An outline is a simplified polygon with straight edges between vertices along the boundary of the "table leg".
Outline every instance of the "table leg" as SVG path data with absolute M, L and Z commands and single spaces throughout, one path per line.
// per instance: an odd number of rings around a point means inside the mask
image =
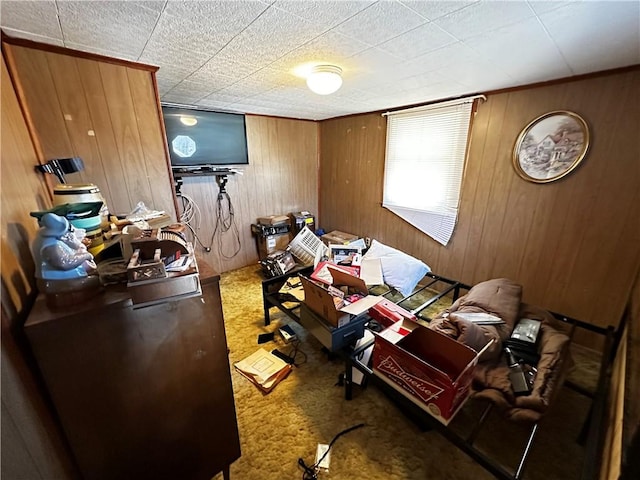
M 345 400 L 351 400 L 352 398 L 353 383 L 352 378 L 352 363 L 349 355 L 347 352 L 345 363 Z

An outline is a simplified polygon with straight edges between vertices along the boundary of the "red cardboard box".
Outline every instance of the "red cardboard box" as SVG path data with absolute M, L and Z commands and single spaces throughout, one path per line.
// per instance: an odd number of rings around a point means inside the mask
M 395 303 L 385 298 L 370 309 L 368 313 L 374 319 L 384 328 L 389 327 L 395 323 L 404 319 L 417 320 L 417 317 L 413 314 Z
M 373 355 L 373 370 L 376 375 L 445 425 L 453 418 L 468 396 L 474 370 L 481 352 L 477 353 L 469 347 L 446 336 L 410 320 L 404 319 L 379 333 L 375 333 L 375 343 Z

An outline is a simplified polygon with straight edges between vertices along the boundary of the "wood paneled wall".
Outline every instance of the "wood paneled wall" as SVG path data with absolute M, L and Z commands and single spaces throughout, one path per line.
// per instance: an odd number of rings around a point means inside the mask
M 472 129 L 470 148 L 462 186 L 458 223 L 448 247 L 442 246 L 381 206 L 386 126 L 385 119 L 378 114 L 359 115 L 321 122 L 320 214 L 322 227 L 372 237 L 424 260 L 436 273 L 472 284 L 495 277 L 509 277 L 523 284 L 525 301 L 600 325 L 618 324 L 640 263 L 640 144 L 637 139 L 640 128 L 640 69 L 490 95 L 479 105 Z M 512 165 L 512 148 L 521 129 L 538 116 L 553 110 L 570 110 L 579 114 L 589 123 L 592 147 L 578 169 L 562 179 L 548 184 L 529 183 L 517 176 Z
M 16 45 L 2 44 L 13 76 L 44 162 L 53 158 L 81 157 L 85 164 L 85 171 L 67 175 L 67 183 L 93 183 L 99 187 L 111 212 L 121 214 L 130 213 L 138 202 L 143 202 L 148 208 L 165 211 L 175 219 L 175 205 L 156 95 L 152 70 L 79 57 L 74 52 L 62 53 Z
M 260 216 L 279 215 L 302 210 L 318 213 L 318 126 L 317 122 L 247 115 L 246 125 L 249 154 L 249 165 L 241 168 L 243 174 L 230 175 L 226 188 L 234 208 L 234 220 L 238 236 L 233 229 L 223 234 L 216 234 L 212 244 L 212 234 L 216 226 L 217 201 L 219 188 L 214 177 L 185 177 L 181 191 L 193 199 L 198 206 L 201 214 L 200 229 L 196 232 L 203 244 L 212 249 L 210 253 L 205 252 L 199 243 L 194 242 L 197 251 L 220 272 L 224 272 L 258 262 L 256 239 L 251 233 L 251 226 Z M 239 244 L 241 250 L 232 257 Z
M 1 465 L 3 478 L 60 479 L 72 478 L 72 470 L 56 427 L 40 395 L 24 354 L 21 328 L 35 298 L 34 264 L 29 248 L 37 229 L 37 221 L 29 216 L 29 212 L 49 207 L 49 194 L 41 176 L 33 172 L 38 160 L 3 58 L 2 63 L 1 94 L 1 150 L 0 171 L 1 239 L 0 258 L 2 285 L 1 289 L 2 345 L 2 386 L 1 390 L 2 414 L 2 456 Z

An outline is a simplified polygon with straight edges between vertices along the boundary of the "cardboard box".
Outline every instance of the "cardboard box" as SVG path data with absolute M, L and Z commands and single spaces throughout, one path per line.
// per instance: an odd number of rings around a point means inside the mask
M 369 315 L 379 323 L 383 328 L 387 328 L 397 322 L 406 318 L 413 321 L 417 321 L 417 317 L 413 314 L 395 303 L 385 298 L 369 310 Z
M 348 244 L 353 241 L 358 240 L 356 239 L 360 238 L 355 235 L 335 230 L 321 236 L 322 241 L 328 246 L 330 244 L 340 244 L 344 245 Z
M 290 213 L 291 222 L 294 235 L 298 233 L 306 226 L 312 231 L 310 232 L 315 232 L 316 228 L 315 223 L 315 217 L 310 213 L 306 211 L 300 212 L 294 212 Z
M 469 347 L 440 333 L 407 319 L 403 319 L 379 333 L 375 333 L 375 344 L 373 356 L 373 370 L 376 375 L 445 425 L 452 419 L 468 397 L 474 369 L 482 352 L 478 353 Z
M 285 223 L 290 225 L 290 218 L 286 215 L 272 215 L 264 217 L 257 218 L 258 224 L 265 225 L 273 225 Z
M 267 258 L 267 256 L 279 250 L 285 251 L 291 240 L 290 233 L 283 233 L 281 234 L 262 236 L 256 236 L 256 240 L 257 242 L 259 259 L 263 260 Z
M 318 315 L 334 327 L 338 328 L 348 323 L 354 318 L 368 311 L 368 309 L 380 301 L 382 297 L 370 295 L 364 282 L 359 278 L 342 271 L 328 267 L 333 279 L 332 285 L 329 286 L 300 275 L 305 295 L 305 303 L 309 309 Z M 350 291 L 357 292 L 365 296 L 365 297 L 349 305 L 337 309 L 334 297 L 329 293 L 332 288 L 348 287 Z

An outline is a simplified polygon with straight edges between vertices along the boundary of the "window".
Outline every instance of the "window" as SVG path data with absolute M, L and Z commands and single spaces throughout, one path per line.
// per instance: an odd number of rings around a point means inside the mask
M 471 114 L 474 97 L 395 112 L 387 114 L 387 138 L 384 185 L 383 206 L 446 246 L 453 232 L 456 223 L 461 184 L 466 154 Z

